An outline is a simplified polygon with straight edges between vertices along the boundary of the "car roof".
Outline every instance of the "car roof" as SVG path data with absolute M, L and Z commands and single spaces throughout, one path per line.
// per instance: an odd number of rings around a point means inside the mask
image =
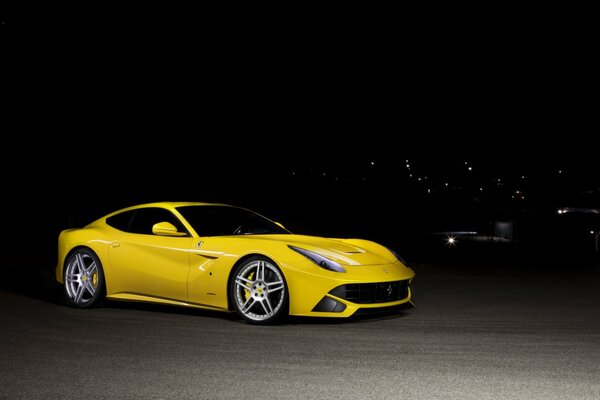
M 147 203 L 135 205 L 117 210 L 107 215 L 107 217 L 127 211 L 137 209 L 143 208 L 156 207 L 170 209 L 186 206 L 215 206 L 234 207 L 226 204 L 217 203 L 195 202 L 168 202 L 157 202 Z
M 146 203 L 138 205 L 132 207 L 172 207 L 191 206 L 195 205 L 196 206 L 212 206 L 216 205 L 221 206 L 227 206 L 229 205 L 218 203 L 196 202 L 172 202 L 163 201 L 165 202 L 160 202 Z

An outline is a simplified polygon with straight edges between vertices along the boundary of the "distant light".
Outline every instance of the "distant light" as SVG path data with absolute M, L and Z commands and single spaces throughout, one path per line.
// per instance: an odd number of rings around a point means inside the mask
M 592 234 L 596 233 L 592 230 L 590 232 L 590 234 L 594 235 Z
M 447 183 L 446 181 L 445 186 L 448 187 L 449 185 L 448 181 Z
M 466 160 L 464 164 L 467 165 L 468 163 Z
M 405 160 L 406 163 L 409 163 L 409 160 Z
M 410 169 L 410 164 L 406 164 L 406 168 Z
M 468 167 L 468 170 L 471 171 L 472 171 L 472 167 Z
M 431 189 L 428 188 L 427 191 L 428 194 L 431 194 Z
M 562 170 L 558 170 L 558 174 L 562 174 Z
M 558 209 L 557 212 L 559 215 L 562 214 L 566 213 L 566 211 L 562 209 Z
M 420 181 L 421 181 L 421 177 L 418 177 L 417 180 Z
M 409 177 L 412 178 L 413 176 L 413 174 L 409 174 Z
M 451 247 L 456 246 L 456 238 L 454 236 L 450 235 L 446 237 L 446 244 Z
M 525 179 L 525 176 L 521 176 L 521 179 Z
M 478 189 L 481 191 L 483 191 L 483 188 L 481 187 Z
M 370 166 L 372 166 L 376 165 L 375 164 L 374 160 L 373 162 L 372 160 L 370 164 L 372 165 Z

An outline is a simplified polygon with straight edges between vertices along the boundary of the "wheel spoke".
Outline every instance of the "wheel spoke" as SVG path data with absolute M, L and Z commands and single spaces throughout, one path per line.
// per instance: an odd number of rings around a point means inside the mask
M 267 287 L 270 287 L 274 286 L 283 285 L 283 281 L 281 280 L 277 280 L 279 281 L 268 282 L 266 283 Z
M 255 303 L 255 299 L 251 296 L 249 296 L 247 300 L 245 302 L 240 308 L 241 312 L 245 314 L 247 313 L 254 304 Z
M 77 282 L 79 279 L 79 275 L 77 274 L 67 274 L 65 277 L 66 281 L 69 282 Z
M 95 293 L 95 288 L 90 280 L 87 280 L 85 283 L 85 287 L 89 293 L 93 296 Z
M 74 299 L 75 303 L 79 304 L 81 301 L 84 291 L 84 285 L 82 284 L 78 286 L 75 291 L 75 297 Z
M 80 273 L 85 271 L 85 265 L 81 253 L 77 253 L 76 255 L 77 267 Z
M 97 267 L 95 261 L 93 261 L 88 268 L 85 269 L 86 272 L 90 275 L 91 275 L 96 271 Z
M 267 306 L 266 308 L 265 306 L 265 310 L 267 310 L 268 308 L 267 314 L 269 315 L 273 314 L 273 309 L 269 299 L 268 296 L 265 296 L 264 300 L 263 298 L 263 307 L 265 302 Z
M 271 299 L 269 299 L 269 296 L 265 296 L 265 303 L 267 303 L 267 307 L 269 308 L 269 315 L 274 314 L 273 307 L 271 304 Z
M 261 272 L 264 273 L 264 271 L 261 271 L 261 265 L 262 261 L 257 261 L 256 264 L 256 276 L 254 280 L 257 281 L 261 280 L 262 279 Z
M 235 281 L 237 284 L 243 287 L 248 288 L 252 285 L 252 281 L 240 276 L 238 276 Z
M 271 293 L 277 292 L 278 291 L 284 289 L 284 287 L 283 282 L 278 282 L 277 284 L 280 286 L 270 287 L 268 288 L 268 292 Z M 270 284 L 266 285 L 269 286 L 269 285 Z
M 266 303 L 265 299 L 267 298 L 263 299 L 264 300 L 260 302 L 266 314 L 266 316 L 269 316 L 270 314 L 269 310 L 265 304 Z M 269 305 L 270 307 L 270 304 Z

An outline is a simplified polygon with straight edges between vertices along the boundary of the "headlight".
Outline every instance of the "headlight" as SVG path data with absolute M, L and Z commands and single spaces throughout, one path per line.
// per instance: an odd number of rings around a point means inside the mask
M 289 248 L 301 254 L 320 267 L 334 272 L 346 272 L 344 268 L 339 264 L 324 257 L 314 252 L 310 251 L 300 248 L 288 245 Z
M 386 247 L 403 265 L 408 267 L 408 263 L 396 252 L 393 249 Z

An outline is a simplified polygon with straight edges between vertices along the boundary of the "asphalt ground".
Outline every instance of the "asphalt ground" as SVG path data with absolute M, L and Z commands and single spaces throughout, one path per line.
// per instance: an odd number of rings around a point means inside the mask
M 292 318 L 279 325 L 262 327 L 247 324 L 234 315 L 162 306 L 110 302 L 102 308 L 82 310 L 67 307 L 57 299 L 55 290 L 43 276 L 19 272 L 24 268 L 12 268 L 7 262 L 0 285 L 0 398 L 5 399 L 314 399 L 532 399 L 600 399 L 600 275 L 595 268 L 547 269 L 536 267 L 468 263 L 417 265 L 413 289 L 416 308 L 388 315 L 345 320 Z

